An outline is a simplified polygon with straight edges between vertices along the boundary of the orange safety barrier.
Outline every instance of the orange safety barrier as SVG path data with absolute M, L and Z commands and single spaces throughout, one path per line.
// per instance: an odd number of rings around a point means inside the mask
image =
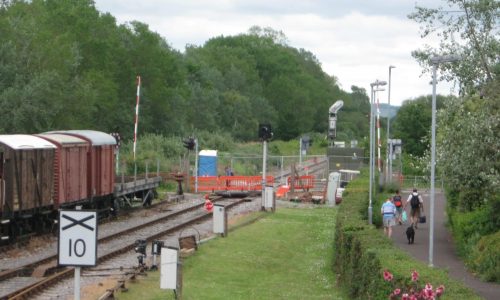
M 294 189 L 302 189 L 307 190 L 314 187 L 314 175 L 302 175 L 304 176 L 294 177 Z M 287 182 L 288 182 L 288 186 L 291 186 L 291 181 L 292 177 L 288 177 Z
M 276 192 L 276 197 L 280 198 L 285 196 L 288 191 L 289 191 L 290 187 L 288 185 L 282 186 L 284 185 L 280 186 L 279 186 Z
M 208 191 L 212 192 L 217 191 L 251 191 L 262 190 L 262 176 L 202 176 L 198 178 L 198 191 Z M 273 185 L 274 181 L 274 176 L 266 176 L 266 185 Z M 192 190 L 194 190 L 195 178 L 191 176 L 191 181 L 190 181 Z

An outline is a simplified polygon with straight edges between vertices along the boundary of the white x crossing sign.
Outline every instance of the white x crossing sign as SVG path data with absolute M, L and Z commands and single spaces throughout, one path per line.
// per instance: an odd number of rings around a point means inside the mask
M 69 210 L 61 210 L 59 213 L 59 229 L 58 252 L 58 261 L 59 265 L 74 266 L 95 266 L 97 262 L 97 211 Z

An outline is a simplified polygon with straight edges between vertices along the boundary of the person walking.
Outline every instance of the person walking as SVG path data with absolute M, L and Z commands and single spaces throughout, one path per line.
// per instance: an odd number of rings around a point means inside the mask
M 392 235 L 392 228 L 395 224 L 396 207 L 393 203 L 391 198 L 387 198 L 386 202 L 384 202 L 381 208 L 381 213 L 383 217 L 384 234 L 386 234 L 390 239 Z
M 411 208 L 410 213 L 410 217 L 412 225 L 415 229 L 417 229 L 417 225 L 419 221 L 420 217 L 423 212 L 424 207 L 423 206 L 423 200 L 421 196 L 419 194 L 416 188 L 414 188 L 412 193 L 409 196 L 405 204 L 404 209 L 406 209 L 409 204 Z
M 399 190 L 396 190 L 396 195 L 393 196 L 392 201 L 393 203 L 396 207 L 396 221 L 400 224 L 398 225 L 402 225 L 402 219 L 403 203 L 401 195 Z

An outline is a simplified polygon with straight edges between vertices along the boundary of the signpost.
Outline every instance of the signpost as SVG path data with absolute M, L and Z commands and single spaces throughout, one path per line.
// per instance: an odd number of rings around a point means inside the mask
M 62 266 L 75 266 L 75 284 L 74 299 L 80 300 L 80 276 L 81 266 L 95 266 L 97 263 L 97 211 L 67 210 L 61 210 L 59 214 L 59 228 L 58 251 L 58 264 Z

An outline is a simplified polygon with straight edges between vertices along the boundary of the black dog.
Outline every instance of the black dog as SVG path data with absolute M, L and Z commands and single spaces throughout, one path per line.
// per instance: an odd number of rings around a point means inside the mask
M 407 228 L 406 233 L 407 238 L 408 240 L 408 244 L 413 244 L 414 242 L 415 231 L 413 227 L 413 225 L 411 225 L 411 226 Z

